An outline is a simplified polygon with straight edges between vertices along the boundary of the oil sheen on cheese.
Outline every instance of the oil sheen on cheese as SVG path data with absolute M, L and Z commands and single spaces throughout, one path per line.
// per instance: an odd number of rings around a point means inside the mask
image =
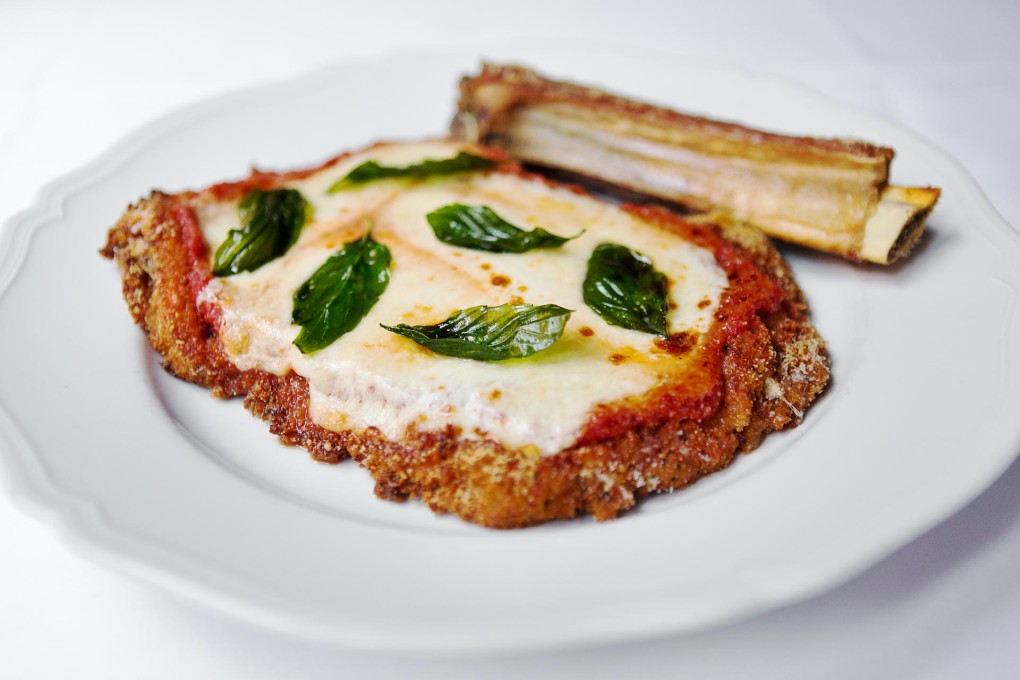
M 547 455 L 571 446 L 596 406 L 641 394 L 682 372 L 684 360 L 656 349 L 653 335 L 610 326 L 583 303 L 582 286 L 590 253 L 599 243 L 615 241 L 646 255 L 669 279 L 669 331 L 701 334 L 707 331 L 727 280 L 711 253 L 601 201 L 536 181 L 499 173 L 471 173 L 420 180 L 384 180 L 330 195 L 325 190 L 366 159 L 394 166 L 454 156 L 460 147 L 443 141 L 374 147 L 289 186 L 300 191 L 314 207 L 314 215 L 289 253 L 251 272 L 211 280 L 200 296 L 222 308 L 221 338 L 234 365 L 243 370 L 256 368 L 284 376 L 290 369 L 308 380 L 312 418 L 326 429 L 364 431 L 373 427 L 392 440 L 400 440 L 410 431 L 441 431 L 453 425 L 462 437 L 493 440 L 511 448 L 529 447 Z M 391 281 L 384 294 L 356 329 L 315 354 L 303 355 L 292 343 L 300 328 L 290 323 L 294 291 L 336 250 L 370 230 L 374 239 L 388 247 L 392 255 Z M 552 303 L 574 310 L 561 339 L 548 349 L 525 359 L 486 362 L 442 356 L 381 328 L 380 324 L 435 324 L 462 308 L 511 302 Z M 446 245 L 436 239 L 424 216 L 431 211 L 452 203 L 488 206 L 506 220 L 527 230 L 539 226 L 561 236 L 583 235 L 560 248 L 519 254 L 493 254 Z M 208 203 L 197 210 L 204 235 L 213 252 L 230 230 L 240 228 L 236 203 Z

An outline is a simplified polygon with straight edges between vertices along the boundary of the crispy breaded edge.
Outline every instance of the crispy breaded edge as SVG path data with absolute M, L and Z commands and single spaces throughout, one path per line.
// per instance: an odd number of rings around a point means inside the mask
M 297 374 L 278 376 L 258 370 L 240 371 L 230 363 L 214 331 L 197 308 L 187 249 L 194 246 L 175 210 L 195 198 L 195 194 L 168 195 L 157 193 L 129 208 L 109 234 L 101 253 L 119 263 L 128 308 L 170 373 L 210 389 L 218 397 L 243 396 L 245 407 L 265 421 L 284 444 L 305 447 L 316 461 L 335 463 L 349 455 L 373 475 L 378 497 L 393 500 L 420 497 L 433 511 L 453 513 L 468 521 L 490 527 L 513 528 L 590 513 L 600 520 L 612 519 L 647 495 L 681 488 L 729 465 L 738 453 L 755 449 L 767 433 L 799 423 L 804 412 L 828 380 L 828 359 L 823 341 L 807 319 L 807 305 L 785 261 L 760 232 L 736 225 L 720 226 L 725 237 L 751 255 L 757 266 L 784 289 L 785 298 L 778 312 L 753 318 L 748 328 L 727 345 L 722 363 L 723 395 L 719 409 L 705 420 L 673 420 L 651 426 L 639 426 L 621 436 L 576 446 L 546 457 L 522 449 L 510 450 L 494 442 L 459 438 L 454 431 L 411 434 L 402 441 L 389 441 L 377 433 L 332 432 L 313 423 L 308 411 L 308 383 Z

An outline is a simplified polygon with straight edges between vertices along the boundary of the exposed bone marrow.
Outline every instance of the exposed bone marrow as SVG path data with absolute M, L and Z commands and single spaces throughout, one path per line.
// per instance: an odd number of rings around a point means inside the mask
M 887 184 L 894 150 L 860 141 L 783 136 L 628 100 L 587 87 L 548 80 L 523 67 L 485 65 L 479 75 L 462 79 L 460 102 L 450 132 L 459 139 L 502 147 L 524 161 L 585 176 L 702 211 L 723 209 L 736 219 L 749 222 L 775 237 L 856 260 L 890 264 L 906 254 L 917 241 L 941 191 L 936 188 L 905 188 Z

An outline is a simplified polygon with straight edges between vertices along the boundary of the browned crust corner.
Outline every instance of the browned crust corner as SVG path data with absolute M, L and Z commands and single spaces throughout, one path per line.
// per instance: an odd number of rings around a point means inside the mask
M 187 194 L 171 196 L 155 191 L 151 196 L 129 207 L 114 227 L 109 230 L 106 243 L 99 253 L 117 262 L 122 274 L 122 292 L 133 319 L 141 327 L 150 345 L 161 355 L 164 369 L 187 381 L 209 388 L 215 396 L 226 397 L 245 394 L 254 379 L 250 373 L 238 371 L 228 359 L 212 327 L 201 316 L 187 284 L 192 268 L 186 254 L 185 231 L 173 211 L 188 198 Z

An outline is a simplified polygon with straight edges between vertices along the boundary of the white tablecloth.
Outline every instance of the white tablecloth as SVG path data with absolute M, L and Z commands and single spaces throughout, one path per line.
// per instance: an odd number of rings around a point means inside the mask
M 410 50 L 542 39 L 583 41 L 713 59 L 784 76 L 854 105 L 874 110 L 942 146 L 971 172 L 1008 223 L 1020 224 L 1020 4 L 1005 2 L 717 2 L 694 8 L 671 2 L 518 2 L 498 4 L 453 1 L 348 3 L 306 0 L 229 2 L 182 0 L 170 3 L 0 0 L 0 223 L 31 204 L 37 188 L 97 156 L 124 134 L 169 111 L 213 95 L 346 59 Z M 1020 464 L 1014 464 L 997 483 L 964 510 L 847 584 L 814 599 L 716 630 L 641 642 L 523 656 L 433 660 L 331 648 L 281 636 L 203 611 L 155 588 L 97 566 L 68 548 L 57 530 L 19 511 L 7 494 L 0 494 L 0 678 L 268 678 L 373 677 L 474 678 L 533 677 L 978 678 L 1016 677 L 1020 654 Z

